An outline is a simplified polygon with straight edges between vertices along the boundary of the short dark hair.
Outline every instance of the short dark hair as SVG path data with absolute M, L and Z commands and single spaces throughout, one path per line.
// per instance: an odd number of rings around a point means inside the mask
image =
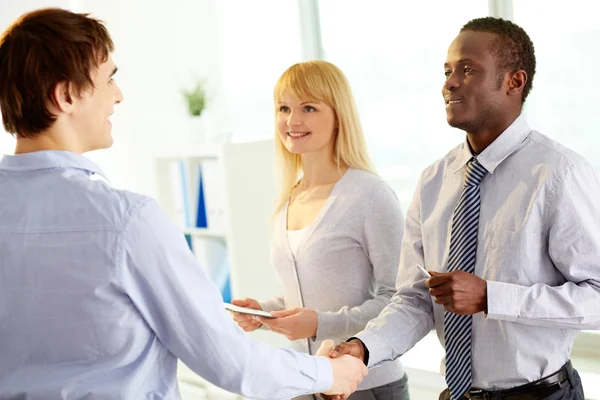
M 485 32 L 492 33 L 497 35 L 497 39 L 493 41 L 491 49 L 497 60 L 497 66 L 502 76 L 505 72 L 514 72 L 518 70 L 524 70 L 527 75 L 527 81 L 523 89 L 522 102 L 523 104 L 532 88 L 532 84 L 536 68 L 536 62 L 534 46 L 530 38 L 525 30 L 511 21 L 492 17 L 485 17 L 471 20 L 462 27 L 460 32 L 466 31 Z
M 5 130 L 18 137 L 33 137 L 51 126 L 57 118 L 47 108 L 48 102 L 55 102 L 54 89 L 58 83 L 66 81 L 72 85 L 75 94 L 80 95 L 82 91 L 93 87 L 92 73 L 98 68 L 101 63 L 106 62 L 114 47 L 111 37 L 102 22 L 85 14 L 80 14 L 57 8 L 44 8 L 27 13 L 18 18 L 0 37 L 0 109 Z

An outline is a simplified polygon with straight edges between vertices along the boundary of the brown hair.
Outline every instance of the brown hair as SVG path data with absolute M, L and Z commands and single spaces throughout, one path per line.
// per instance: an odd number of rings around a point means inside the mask
M 106 62 L 114 47 L 111 37 L 102 22 L 85 14 L 80 14 L 57 8 L 45 8 L 26 13 L 16 20 L 0 37 L 0 108 L 5 130 L 18 137 L 32 137 L 50 127 L 57 118 L 47 108 L 48 102 L 57 103 L 53 92 L 59 82 L 67 82 L 71 84 L 74 93 L 79 96 L 81 92 L 94 86 L 92 75 L 102 62 Z

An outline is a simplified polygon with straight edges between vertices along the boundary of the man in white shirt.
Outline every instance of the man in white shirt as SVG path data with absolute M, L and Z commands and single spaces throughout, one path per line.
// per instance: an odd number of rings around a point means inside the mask
M 103 23 L 90 17 L 60 9 L 41 9 L 21 16 L 0 38 L 0 108 L 5 129 L 16 136 L 15 154 L 0 159 L 0 344 L 0 398 L 55 399 L 180 399 L 176 375 L 178 358 L 203 378 L 225 389 L 251 398 L 282 399 L 323 390 L 349 395 L 366 374 L 366 367 L 357 359 L 334 360 L 271 347 L 251 340 L 226 314 L 220 293 L 191 253 L 181 232 L 151 198 L 110 187 L 103 181 L 89 179 L 94 174 L 102 175 L 102 170 L 81 153 L 112 146 L 110 114 L 124 98 L 114 78 L 116 68 L 111 57 L 114 45 Z
M 483 398 L 493 399 L 584 399 L 581 381 L 568 358 L 578 330 L 600 328 L 600 204 L 600 182 L 590 164 L 577 154 L 529 127 L 521 113 L 523 104 L 532 87 L 535 70 L 535 56 L 532 42 L 524 30 L 510 21 L 489 17 L 472 20 L 465 25 L 450 46 L 444 67 L 446 79 L 442 89 L 449 124 L 466 132 L 466 141 L 422 172 L 406 219 L 396 293 L 390 305 L 356 337 L 338 345 L 330 355 L 353 354 L 372 367 L 399 357 L 434 328 L 447 352 L 442 367 L 448 386 L 439 399 Z M 426 266 L 433 277 L 426 279 L 416 267 L 416 263 Z

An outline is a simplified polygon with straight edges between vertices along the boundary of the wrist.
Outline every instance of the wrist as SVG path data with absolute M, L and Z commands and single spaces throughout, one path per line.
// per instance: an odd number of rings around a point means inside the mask
M 487 316 L 488 311 L 487 286 L 487 281 L 484 280 L 484 286 L 483 303 L 482 310 Z
M 352 343 L 354 343 L 358 345 L 360 349 L 360 354 L 356 357 L 359 358 L 366 366 L 368 363 L 368 351 L 366 347 L 363 342 L 359 339 L 354 337 L 349 339 L 348 338 L 347 342 Z

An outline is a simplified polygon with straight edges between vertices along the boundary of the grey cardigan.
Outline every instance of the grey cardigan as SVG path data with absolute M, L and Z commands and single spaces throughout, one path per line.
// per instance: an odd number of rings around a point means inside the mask
M 296 258 L 291 252 L 286 231 L 287 203 L 275 217 L 271 247 L 271 259 L 283 288 L 283 296 L 260 302 L 263 310 L 270 311 L 300 307 L 308 307 L 318 311 L 318 323 L 316 337 L 294 341 L 290 348 L 314 355 L 323 340 L 330 339 L 337 343 L 345 340 L 364 329 L 368 322 L 381 312 L 394 294 L 403 230 L 403 216 L 397 197 L 385 181 L 370 172 L 350 168 L 337 183 L 300 243 Z M 358 389 L 363 390 L 383 385 L 402 378 L 404 374 L 402 364 L 397 360 L 371 370 Z

